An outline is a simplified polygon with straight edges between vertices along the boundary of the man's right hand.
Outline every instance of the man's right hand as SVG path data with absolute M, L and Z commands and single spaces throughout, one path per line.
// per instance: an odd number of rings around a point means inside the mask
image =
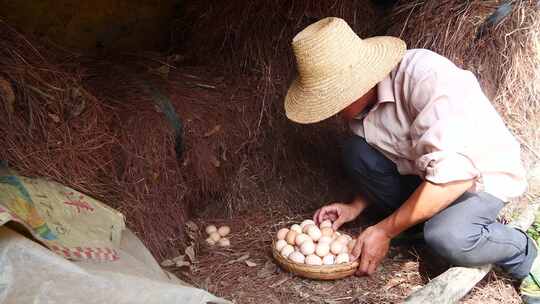
M 315 212 L 313 219 L 318 226 L 323 220 L 329 220 L 333 222 L 333 229 L 336 230 L 342 225 L 355 219 L 364 210 L 366 206 L 363 202 L 356 201 L 349 204 L 336 202 L 322 207 Z

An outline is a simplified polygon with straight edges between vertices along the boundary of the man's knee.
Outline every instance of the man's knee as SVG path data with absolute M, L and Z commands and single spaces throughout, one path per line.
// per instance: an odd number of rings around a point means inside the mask
M 458 225 L 437 225 L 437 222 L 429 220 L 424 226 L 424 237 L 426 242 L 431 249 L 451 263 L 460 266 L 476 266 L 484 264 L 485 257 L 477 255 L 475 250 L 474 250 L 481 241 L 482 235 L 481 231 L 474 232 L 472 231 L 473 227 L 461 227 Z

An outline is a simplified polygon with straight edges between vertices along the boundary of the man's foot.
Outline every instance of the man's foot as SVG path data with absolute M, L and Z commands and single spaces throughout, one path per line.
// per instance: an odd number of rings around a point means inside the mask
M 540 254 L 538 254 L 534 260 L 530 271 L 527 277 L 523 279 L 523 280 L 520 286 L 520 293 L 524 303 L 531 304 L 540 304 Z M 535 239 L 531 242 L 538 250 L 537 242 Z M 528 231 L 528 234 L 533 238 L 535 237 Z

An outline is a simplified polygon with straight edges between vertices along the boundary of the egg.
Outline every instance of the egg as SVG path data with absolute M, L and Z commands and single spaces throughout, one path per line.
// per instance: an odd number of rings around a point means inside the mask
M 280 254 L 286 258 L 293 252 L 294 252 L 294 247 L 288 244 L 281 249 Z
M 320 229 L 314 225 L 308 228 L 307 233 L 312 240 L 314 241 L 318 241 L 322 235 Z
M 302 227 L 301 229 L 300 225 L 296 224 L 293 224 L 290 228 L 291 231 L 295 231 L 297 233 L 302 233 Z
M 221 237 L 219 233 L 217 232 L 212 232 L 209 237 L 211 239 L 215 242 L 219 241 L 219 240 Z
M 322 264 L 325 265 L 330 265 L 334 264 L 335 257 L 333 256 L 335 255 L 329 254 L 325 256 L 322 259 Z
M 218 231 L 219 235 L 223 237 L 229 234 L 231 230 L 229 226 L 223 226 L 218 229 Z
M 329 244 L 334 240 L 331 237 L 327 236 L 325 236 L 323 235 L 318 241 L 319 244 L 323 243 L 327 243 Z
M 310 219 L 307 219 L 303 221 L 300 225 L 300 226 L 302 229 L 303 231 L 303 228 L 307 225 L 315 225 L 315 222 L 314 221 Z
M 293 245 L 295 244 L 295 239 L 298 233 L 296 231 L 292 230 L 290 230 L 286 235 L 285 240 L 286 240 L 288 244 Z
M 308 224 L 302 227 L 302 232 L 307 234 L 308 229 L 310 229 L 312 227 L 316 227 L 316 225 L 314 224 Z
M 308 235 L 301 233 L 303 234 L 297 234 L 295 239 L 295 243 L 298 247 L 299 246 L 304 242 L 311 239 Z
M 276 236 L 278 240 L 282 240 L 285 239 L 286 236 L 289 231 L 289 229 L 287 228 L 283 228 L 281 229 L 277 232 Z
M 281 251 L 282 248 L 286 245 L 287 245 L 287 242 L 285 240 L 281 239 L 282 240 L 278 240 L 275 244 L 275 248 L 278 252 Z
M 326 228 L 332 228 L 332 222 L 329 220 L 325 220 L 321 222 L 319 226 L 321 229 Z
M 315 244 L 311 241 L 307 241 L 303 243 L 302 244 L 300 247 L 300 252 L 305 255 L 310 255 L 314 253 L 315 251 Z
M 342 253 L 336 256 L 335 262 L 336 264 L 347 263 L 350 261 L 348 253 Z
M 293 251 L 287 258 L 296 263 L 300 263 L 303 264 L 305 260 L 305 256 L 300 252 L 298 251 Z
M 216 226 L 212 225 L 208 225 L 210 226 L 207 226 L 205 230 L 206 230 L 206 233 L 210 235 L 212 233 L 217 231 L 217 230 Z
M 316 247 L 315 252 L 317 256 L 322 257 L 326 256 L 329 252 L 330 251 L 330 247 L 329 243 L 318 243 Z
M 322 260 L 319 256 L 315 255 L 311 254 L 313 255 L 310 255 L 306 256 L 305 261 L 306 264 L 309 265 L 322 265 Z
M 344 244 L 347 244 L 349 242 L 350 238 L 348 235 L 341 235 L 336 238 L 336 241 L 340 242 Z
M 338 237 L 342 234 L 337 231 L 335 231 L 332 236 L 333 239 L 339 238 Z
M 206 240 L 206 243 L 211 246 L 215 245 L 216 244 L 216 240 L 215 242 L 212 238 L 208 237 Z
M 230 246 L 230 240 L 227 238 L 221 238 L 217 243 L 218 245 L 222 247 L 226 247 Z
M 333 229 L 328 227 L 323 227 L 325 228 L 321 228 L 321 234 L 324 236 L 332 237 L 334 233 L 334 230 Z
M 330 252 L 337 255 L 338 254 L 342 253 L 345 246 L 344 244 L 336 240 L 330 244 Z
M 348 251 L 351 252 L 355 246 L 356 244 L 356 240 L 354 239 L 352 239 L 348 242 L 347 247 Z

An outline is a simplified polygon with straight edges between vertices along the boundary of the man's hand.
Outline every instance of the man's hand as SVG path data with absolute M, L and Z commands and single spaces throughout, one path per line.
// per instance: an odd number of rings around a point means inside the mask
M 353 220 L 364 210 L 364 206 L 357 204 L 353 203 L 349 204 L 343 203 L 332 203 L 321 208 L 316 211 L 314 215 L 313 219 L 318 226 L 323 220 L 329 220 L 333 222 L 333 229 L 336 230 L 343 224 Z
M 387 254 L 389 249 L 391 238 L 387 235 L 385 231 L 376 225 L 369 227 L 359 234 L 355 246 L 351 252 L 353 260 L 359 259 L 359 266 L 355 275 L 370 275 L 374 273 L 381 262 Z

